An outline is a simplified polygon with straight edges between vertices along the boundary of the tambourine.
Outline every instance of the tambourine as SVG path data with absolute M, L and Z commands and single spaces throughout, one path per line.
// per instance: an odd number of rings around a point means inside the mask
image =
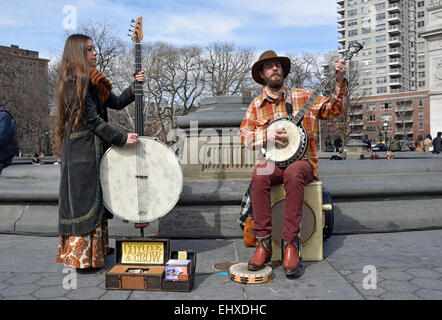
M 252 271 L 248 270 L 248 263 L 238 263 L 233 265 L 229 269 L 229 276 L 231 280 L 239 283 L 246 284 L 254 284 L 265 283 L 271 280 L 272 269 L 270 266 L 266 266 L 264 269 L 257 271 Z

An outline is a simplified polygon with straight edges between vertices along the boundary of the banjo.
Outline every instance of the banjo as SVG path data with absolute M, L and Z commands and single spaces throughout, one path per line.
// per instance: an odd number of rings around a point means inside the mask
M 174 152 L 165 144 L 155 138 L 144 136 L 143 111 L 144 100 L 143 95 L 142 83 L 135 82 L 135 131 L 139 136 L 140 143 L 123 147 L 114 146 L 107 150 L 102 159 L 100 166 L 100 177 L 102 188 L 104 206 L 112 213 L 121 219 L 139 224 L 146 224 L 167 214 L 176 204 L 181 196 L 183 185 L 183 174 L 178 160 Z M 137 19 L 131 39 L 135 42 L 135 71 L 137 75 L 141 70 L 141 41 L 143 37 L 142 30 L 142 17 Z
M 287 134 L 288 142 L 287 146 L 283 148 L 278 147 L 275 143 L 267 145 L 267 148 L 262 148 L 261 152 L 264 155 L 265 159 L 274 163 L 280 167 L 286 167 L 305 156 L 308 146 L 308 134 L 302 123 L 303 117 L 320 93 L 330 81 L 334 78 L 334 74 L 330 74 L 311 95 L 302 108 L 298 111 L 294 117 L 292 115 L 291 105 L 287 103 L 287 109 L 289 117 L 280 118 L 271 122 L 267 128 L 267 130 L 273 130 L 284 129 Z M 343 54 L 343 60 L 349 60 L 364 47 L 356 41 L 351 43 L 348 49 Z

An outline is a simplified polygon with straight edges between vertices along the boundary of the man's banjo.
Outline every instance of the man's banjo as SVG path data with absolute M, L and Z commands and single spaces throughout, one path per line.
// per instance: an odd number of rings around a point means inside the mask
M 283 129 L 287 132 L 288 143 L 285 148 L 278 147 L 274 144 L 268 144 L 266 149 L 263 148 L 262 152 L 266 160 L 273 162 L 280 167 L 286 167 L 305 156 L 308 145 L 308 133 L 301 123 L 306 112 L 328 83 L 336 76 L 332 74 L 325 79 L 321 84 L 311 95 L 305 104 L 294 116 L 289 111 L 289 117 L 280 118 L 271 122 L 267 128 L 267 130 L 272 130 Z M 348 49 L 343 54 L 342 59 L 349 60 L 364 47 L 356 41 L 351 43 Z

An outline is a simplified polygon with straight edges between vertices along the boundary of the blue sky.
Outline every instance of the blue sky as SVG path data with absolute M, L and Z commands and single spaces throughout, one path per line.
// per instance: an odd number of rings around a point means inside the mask
M 336 0 L 281 0 L 277 1 L 261 0 L 136 0 L 128 1 L 90 0 L 55 1 L 51 0 L 41 0 L 37 1 L 25 0 L 12 1 L 0 0 L 0 45 L 7 46 L 14 44 L 21 48 L 39 51 L 40 57 L 49 58 L 63 49 L 66 31 L 63 25 L 72 11 L 62 11 L 67 6 L 73 6 L 77 14 L 76 24 L 79 26 L 92 20 L 98 22 L 105 21 L 115 27 L 115 33 L 123 39 L 130 40 L 127 36 L 131 19 L 143 16 L 144 41 L 164 41 L 175 45 L 195 44 L 203 46 L 214 41 L 225 41 L 234 42 L 239 46 L 255 48 L 258 54 L 271 48 L 279 54 L 308 52 L 317 54 L 331 51 L 337 49 L 336 14 Z

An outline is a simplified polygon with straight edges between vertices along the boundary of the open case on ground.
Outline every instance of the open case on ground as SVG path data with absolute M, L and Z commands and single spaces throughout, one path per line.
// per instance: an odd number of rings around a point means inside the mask
M 105 275 L 105 288 L 113 290 L 140 290 L 163 291 L 189 291 L 193 288 L 196 264 L 196 252 L 183 250 L 170 252 L 170 241 L 167 239 L 143 238 L 122 238 L 116 240 L 116 248 L 115 253 L 116 265 L 109 270 Z M 166 280 L 166 268 L 170 269 L 169 274 Z M 174 272 L 173 267 L 177 267 Z

